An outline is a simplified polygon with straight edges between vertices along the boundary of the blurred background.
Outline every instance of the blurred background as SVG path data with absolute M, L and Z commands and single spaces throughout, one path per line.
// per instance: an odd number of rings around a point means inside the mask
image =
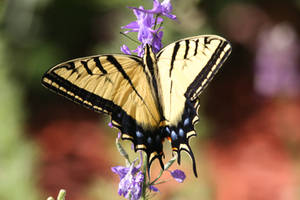
M 191 162 L 186 154 L 180 168 L 186 172 L 188 178 L 182 185 L 172 180 L 157 187 L 161 190 L 152 199 L 251 200 L 300 200 L 300 59 L 300 1 L 234 0 L 223 1 L 211 0 L 173 0 L 173 13 L 178 16 L 178 21 L 165 20 L 163 41 L 165 45 L 180 38 L 203 34 L 218 34 L 228 39 L 233 45 L 232 54 L 201 97 L 200 122 L 197 126 L 198 136 L 190 140 L 196 157 L 199 177 L 195 178 L 192 173 Z M 108 128 L 109 118 L 85 109 L 43 88 L 40 83 L 41 76 L 49 68 L 59 63 L 73 58 L 105 53 L 119 53 L 121 44 L 126 44 L 133 49 L 136 44 L 119 34 L 121 27 L 136 19 L 127 6 L 141 6 L 152 9 L 152 1 L 114 0 L 107 1 L 103 0 L 1 0 L 0 5 L 0 163 L 0 200 L 30 200 L 45 199 L 51 195 L 56 195 L 61 188 L 67 189 L 67 199 L 82 200 L 119 199 L 117 192 L 119 178 L 111 172 L 110 167 L 125 164 L 115 146 L 116 131 Z M 130 142 L 123 142 L 130 152 Z M 168 155 L 172 153 L 166 150 Z

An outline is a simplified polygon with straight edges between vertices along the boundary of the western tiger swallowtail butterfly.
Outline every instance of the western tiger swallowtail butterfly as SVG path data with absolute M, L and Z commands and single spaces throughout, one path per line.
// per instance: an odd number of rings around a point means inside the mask
M 47 71 L 42 78 L 42 84 L 46 87 L 59 94 L 94 111 L 110 114 L 113 126 L 121 130 L 121 138 L 133 142 L 135 151 L 142 150 L 146 152 L 147 156 L 148 170 L 153 160 L 157 158 L 163 168 L 162 156 L 164 158 L 163 147 L 163 142 L 166 138 L 171 142 L 172 150 L 178 154 L 177 160 L 180 165 L 180 152 L 184 149 L 192 159 L 194 173 L 197 177 L 195 159 L 188 140 L 195 135 L 194 125 L 198 120 L 197 112 L 199 107 L 199 95 L 212 79 L 231 52 L 231 46 L 224 38 L 214 35 L 201 35 L 193 37 L 182 39 L 166 46 L 155 55 L 150 45 L 145 44 L 143 57 L 119 54 L 106 54 L 75 59 L 57 65 Z

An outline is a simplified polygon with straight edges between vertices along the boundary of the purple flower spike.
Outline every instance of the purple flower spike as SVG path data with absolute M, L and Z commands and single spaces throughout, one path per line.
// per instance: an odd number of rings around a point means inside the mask
M 164 0 L 162 3 L 158 0 L 153 0 L 153 9 L 149 10 L 144 9 L 141 5 L 139 8 L 133 7 L 128 8 L 132 9 L 137 19 L 137 20 L 130 23 L 120 28 L 125 29 L 129 29 L 124 32 L 126 34 L 130 32 L 138 32 L 138 40 L 142 43 L 134 50 L 130 51 L 129 48 L 123 45 L 121 49 L 123 53 L 129 54 L 129 52 L 133 52 L 138 54 L 138 56 L 142 57 L 144 52 L 144 48 L 145 44 L 151 45 L 155 54 L 163 47 L 161 42 L 163 34 L 162 27 L 157 25 L 162 25 L 163 20 L 160 16 L 165 16 L 175 21 L 176 16 L 171 14 L 172 10 L 172 6 L 170 0 Z
M 108 125 L 110 128 L 113 128 L 113 126 L 111 122 L 109 122 Z
M 173 171 L 170 171 L 171 175 L 177 182 L 181 183 L 185 180 L 186 176 L 184 172 L 178 169 L 177 169 Z

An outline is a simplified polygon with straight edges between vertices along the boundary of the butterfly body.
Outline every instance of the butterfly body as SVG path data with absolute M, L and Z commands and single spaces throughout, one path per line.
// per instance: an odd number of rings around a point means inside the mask
M 180 164 L 180 151 L 185 150 L 193 160 L 193 168 L 196 176 L 195 159 L 189 144 L 189 138 L 196 135 L 193 125 L 198 121 L 197 112 L 199 105 L 199 95 L 211 80 L 228 56 L 231 50 L 229 43 L 221 37 L 212 35 L 203 35 L 180 40 L 167 46 L 156 55 L 153 52 L 151 46 L 146 44 L 143 57 L 119 54 L 94 56 L 72 60 L 58 65 L 47 71 L 42 79 L 42 85 L 64 96 L 97 112 L 103 112 L 111 115 L 113 125 L 122 131 L 122 139 L 131 140 L 134 144 L 135 150 L 144 150 L 147 154 L 148 168 L 157 157 L 163 168 L 163 142 L 166 138 L 171 141 L 172 148 L 178 155 L 178 160 Z

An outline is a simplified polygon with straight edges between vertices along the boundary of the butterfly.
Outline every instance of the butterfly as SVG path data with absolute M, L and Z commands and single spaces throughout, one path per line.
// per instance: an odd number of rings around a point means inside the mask
M 177 160 L 180 165 L 180 154 L 183 149 L 192 158 L 194 175 L 197 176 L 196 165 L 194 155 L 189 144 L 189 138 L 196 136 L 194 125 L 198 121 L 199 95 L 207 86 L 231 52 L 231 46 L 229 42 L 220 36 L 212 35 L 201 35 L 182 39 L 170 44 L 154 55 L 151 45 L 146 44 L 144 48 L 144 55 L 140 57 L 132 55 L 118 54 L 106 54 L 75 59 L 57 65 L 47 71 L 42 78 L 42 85 L 59 94 L 94 111 L 109 114 L 111 118 L 112 125 L 120 130 L 122 139 L 133 141 L 135 151 L 142 150 L 147 154 L 148 170 L 154 160 L 158 159 L 162 168 L 164 167 L 162 159 L 164 155 L 163 150 L 163 143 L 166 138 L 171 142 L 173 152 L 177 153 Z

